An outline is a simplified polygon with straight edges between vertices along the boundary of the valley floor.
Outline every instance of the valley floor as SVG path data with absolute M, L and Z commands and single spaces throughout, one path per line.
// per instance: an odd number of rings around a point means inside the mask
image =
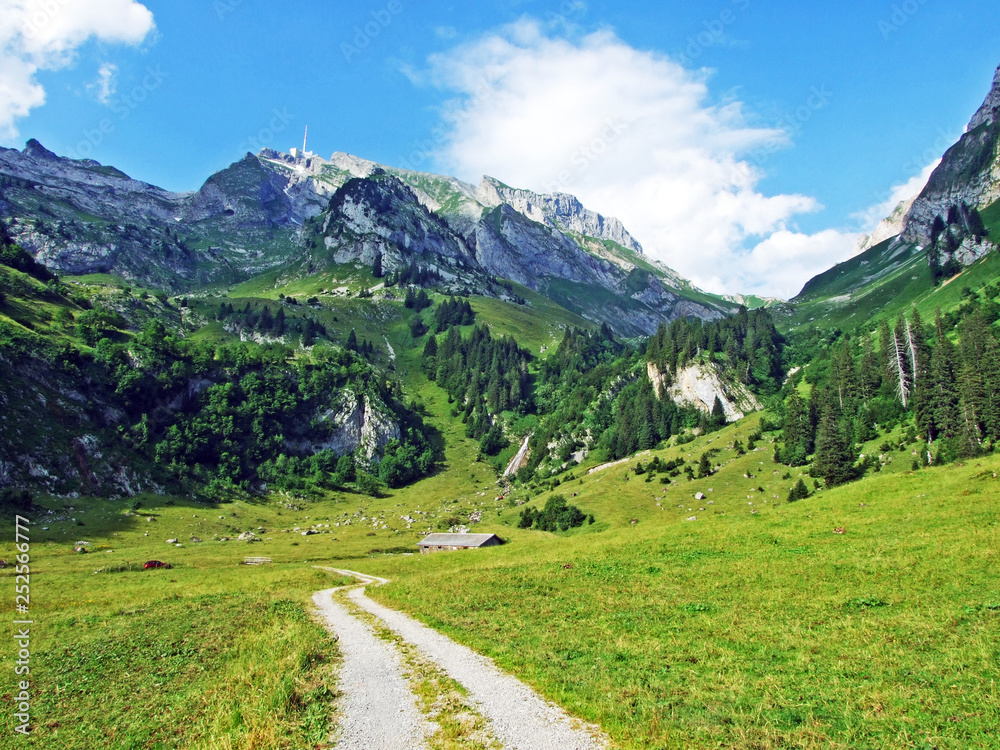
M 757 451 L 738 454 L 732 447 L 758 426 L 752 417 L 691 443 L 652 452 L 664 461 L 717 449 L 713 476 L 667 483 L 635 473 L 635 459 L 588 475 L 586 463 L 529 502 L 539 507 L 554 490 L 597 518 L 596 524 L 554 534 L 515 528 L 520 509 L 498 500 L 484 465 L 460 461 L 450 446 L 448 471 L 380 499 L 341 493 L 310 502 L 284 496 L 212 506 L 177 498 L 143 496 L 138 510 L 123 512 L 121 501 L 47 498 L 31 514 L 31 735 L 21 745 L 46 750 L 108 748 L 307 748 L 328 747 L 348 652 L 312 617 L 314 592 L 355 583 L 318 565 L 392 579 L 368 594 L 483 655 L 561 708 L 606 732 L 611 748 L 650 748 L 993 748 L 1000 720 L 995 681 L 1000 662 L 1000 478 L 1000 456 L 910 472 L 912 447 L 894 437 L 882 472 L 794 503 L 784 500 L 799 472 L 773 463 L 767 437 Z M 475 695 L 383 626 L 374 629 L 400 649 L 420 714 L 437 724 L 439 747 L 497 747 L 486 711 L 475 706 Z M 475 530 L 496 531 L 508 544 L 470 552 L 411 555 L 422 532 L 475 513 L 482 518 Z M 13 561 L 12 530 L 6 517 L 0 558 Z M 140 570 L 148 558 L 171 562 L 173 569 Z M 271 565 L 240 565 L 247 554 L 271 557 Z M 248 544 L 234 538 L 249 529 L 262 541 Z M 15 569 L 7 566 L 0 575 L 13 590 Z

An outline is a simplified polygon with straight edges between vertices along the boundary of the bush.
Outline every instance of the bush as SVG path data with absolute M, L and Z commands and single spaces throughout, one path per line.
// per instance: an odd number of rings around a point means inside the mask
M 808 498 L 809 492 L 803 480 L 800 478 L 790 491 L 787 500 L 789 502 L 794 502 L 800 499 Z
M 4 488 L 0 493 L 0 508 L 6 511 L 21 512 L 28 512 L 32 510 L 34 498 L 32 494 L 26 490 L 19 490 L 12 488 Z
M 378 479 L 372 475 L 366 472 L 358 472 L 355 482 L 355 485 L 360 492 L 371 497 L 382 497 L 382 486 Z
M 525 508 L 521 512 L 517 528 L 532 528 L 544 531 L 564 531 L 581 526 L 589 519 L 589 523 L 593 523 L 593 516 L 587 516 L 576 506 L 568 505 L 564 496 L 557 494 L 549 497 L 543 509 Z

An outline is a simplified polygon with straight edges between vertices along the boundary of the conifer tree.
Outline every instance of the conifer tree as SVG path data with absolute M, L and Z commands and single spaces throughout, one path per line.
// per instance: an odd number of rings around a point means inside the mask
M 931 421 L 928 432 L 928 442 L 933 441 L 939 437 L 948 438 L 954 437 L 958 433 L 959 425 L 959 400 L 957 392 L 957 366 L 955 348 L 949 339 L 939 309 L 935 320 L 936 342 L 931 359 L 930 372 L 931 388 L 929 408 Z
M 827 486 L 835 486 L 850 481 L 856 477 L 854 463 L 856 459 L 852 445 L 841 423 L 841 414 L 834 400 L 830 400 L 824 407 L 816 439 L 816 455 L 812 470 L 812 474 L 823 478 Z
M 711 411 L 713 426 L 718 427 L 724 426 L 727 422 L 725 411 L 721 399 L 716 394 Z
M 785 464 L 793 466 L 800 466 L 807 463 L 808 457 L 812 451 L 813 431 L 809 416 L 809 412 L 805 403 L 797 391 L 793 391 L 786 404 L 783 430 L 784 448 L 781 455 Z
M 422 355 L 422 360 L 423 368 L 428 377 L 432 381 L 436 379 L 438 346 L 436 337 L 431 335 L 425 343 Z
M 881 384 L 882 377 L 877 354 L 870 337 L 866 336 L 863 340 L 862 347 L 862 356 L 858 376 L 859 391 L 862 402 L 867 404 L 874 398 Z

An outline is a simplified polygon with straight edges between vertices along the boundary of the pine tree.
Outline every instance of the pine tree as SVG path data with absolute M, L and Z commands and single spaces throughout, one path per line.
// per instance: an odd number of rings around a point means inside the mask
M 699 461 L 697 478 L 706 478 L 712 475 L 713 473 L 709 455 L 706 452 L 701 454 Z
M 858 389 L 858 384 L 855 370 L 853 357 L 851 353 L 849 340 L 845 338 L 833 353 L 831 376 L 831 387 L 836 394 L 840 408 L 844 410 L 853 411 Z
M 988 233 L 980 213 L 976 207 L 967 207 L 967 215 L 968 225 L 970 232 L 975 238 L 977 242 L 982 240 Z
M 959 393 L 962 406 L 962 415 L 967 436 L 980 447 L 983 437 L 995 435 L 1000 414 L 1000 396 L 995 387 L 1000 366 L 997 343 L 982 315 L 979 311 L 962 321 L 960 328 L 961 372 Z
M 800 499 L 808 498 L 809 492 L 803 480 L 800 477 L 797 482 L 790 491 L 786 501 L 790 502 L 794 502 Z
M 856 477 L 854 466 L 856 458 L 849 439 L 841 423 L 841 414 L 834 401 L 830 401 L 824 408 L 816 439 L 816 455 L 812 470 L 812 474 L 823 478 L 827 486 L 835 486 L 850 481 Z
M 410 333 L 413 338 L 418 338 L 424 335 L 428 330 L 428 328 L 420 316 L 415 316 L 411 322 L 410 327 Z
M 793 391 L 786 404 L 783 431 L 784 448 L 781 455 L 785 464 L 793 466 L 800 466 L 807 463 L 808 457 L 812 450 L 813 432 L 809 417 L 809 412 L 805 403 L 799 395 L 797 391 Z
M 881 369 L 879 365 L 878 357 L 870 337 L 866 336 L 863 340 L 862 347 L 863 351 L 860 364 L 858 381 L 860 396 L 863 403 L 869 403 L 875 396 L 881 384 Z
M 345 347 L 347 350 L 357 352 L 359 348 L 357 335 L 355 329 L 352 328 L 348 336 Z
M 714 426 L 719 427 L 724 426 L 727 422 L 727 420 L 724 407 L 719 396 L 716 394 L 711 412 L 712 421 Z
M 274 323 L 273 317 L 268 306 L 264 306 L 261 313 L 258 325 L 259 329 L 264 332 L 269 332 L 272 330 Z
M 954 346 L 948 338 L 940 311 L 938 311 L 935 321 L 936 343 L 931 357 L 929 411 L 931 421 L 928 432 L 928 443 L 939 437 L 950 438 L 955 436 L 959 429 L 959 399 L 957 391 L 957 360 Z

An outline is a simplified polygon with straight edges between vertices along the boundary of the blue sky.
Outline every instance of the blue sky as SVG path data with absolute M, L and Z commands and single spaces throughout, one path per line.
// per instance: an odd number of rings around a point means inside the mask
M 475 182 L 484 171 L 515 186 L 577 193 L 593 209 L 621 217 L 647 249 L 707 289 L 791 295 L 813 274 L 852 254 L 853 236 L 918 177 L 958 136 L 986 94 L 1000 59 L 1000 3 L 966 0 L 852 1 L 817 5 L 786 1 L 638 2 L 491 0 L 462 5 L 438 0 L 361 0 L 355 3 L 243 0 L 0 0 L 0 19 L 20 11 L 25 28 L 0 20 L 6 46 L 0 71 L 11 94 L 0 100 L 0 145 L 20 147 L 31 136 L 58 153 L 93 158 L 172 190 L 196 189 L 207 176 L 262 145 L 284 150 L 299 144 L 308 123 L 311 151 L 348 151 L 384 163 L 452 173 Z

